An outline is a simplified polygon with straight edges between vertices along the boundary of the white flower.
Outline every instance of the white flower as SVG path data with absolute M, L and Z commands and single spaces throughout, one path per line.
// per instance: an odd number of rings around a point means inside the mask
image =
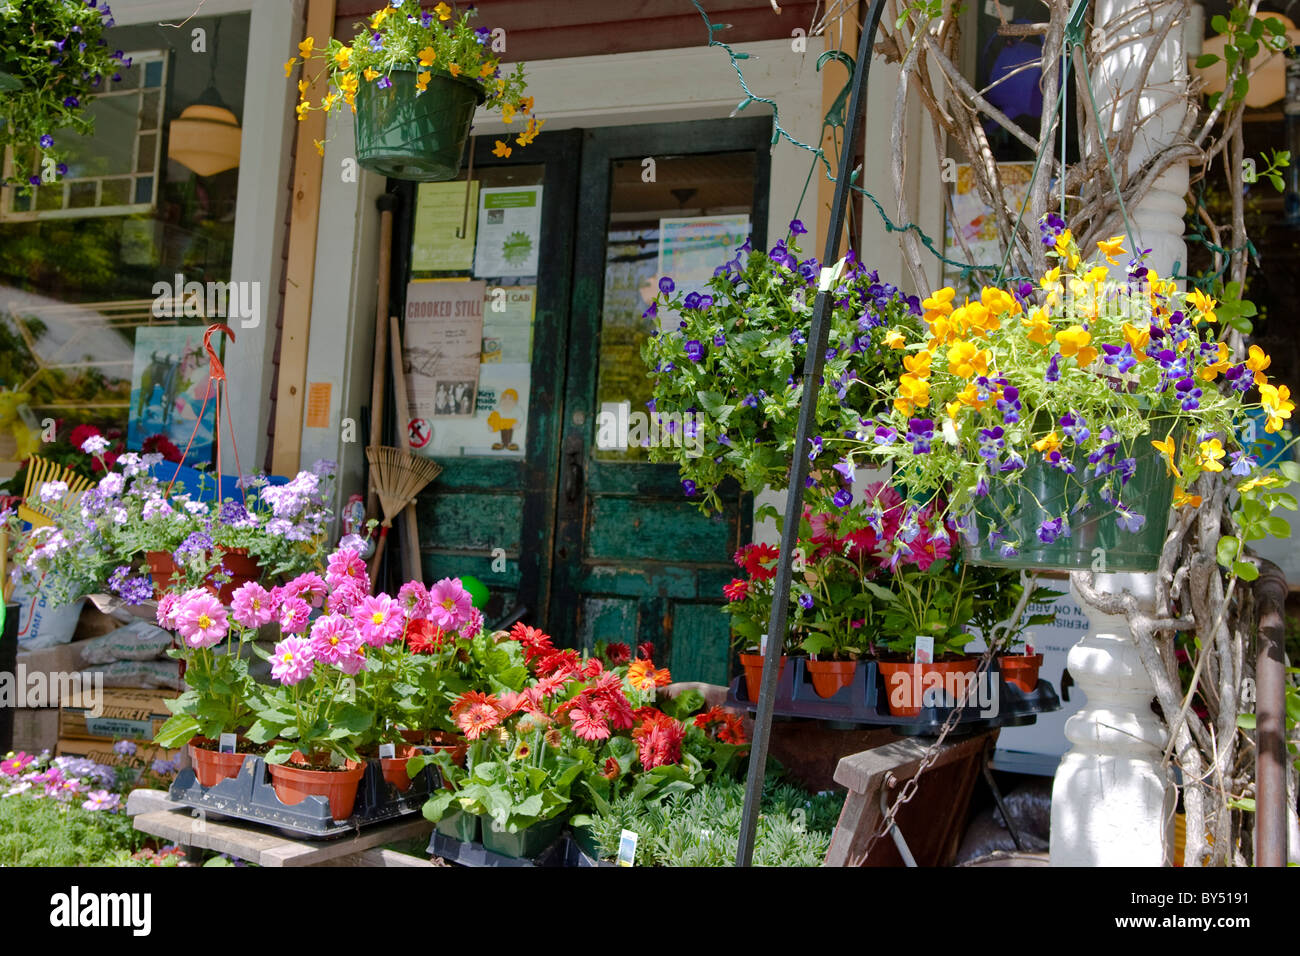
M 43 503 L 49 503 L 61 500 L 67 493 L 69 489 L 67 484 L 62 481 L 44 482 L 40 489 L 39 495 L 40 499 Z
M 88 438 L 81 444 L 81 449 L 84 453 L 92 455 L 100 455 L 109 448 L 109 442 L 102 436 L 96 435 Z
M 954 425 L 953 420 L 950 418 L 944 420 L 942 427 L 942 434 L 944 439 L 949 445 L 956 446 L 958 443 L 958 437 Z

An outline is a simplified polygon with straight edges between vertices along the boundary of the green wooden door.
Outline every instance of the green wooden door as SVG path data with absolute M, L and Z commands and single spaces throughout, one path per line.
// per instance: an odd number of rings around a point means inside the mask
M 480 190 L 541 189 L 540 238 L 535 275 L 498 277 L 476 270 L 427 268 L 445 262 L 417 260 L 414 244 L 421 188 L 412 183 L 394 184 L 402 201 L 394 239 L 393 298 L 395 314 L 406 315 L 408 281 L 429 279 L 486 281 L 488 292 L 509 295 L 528 290 L 535 300 L 530 343 L 518 327 L 494 337 L 492 305 L 484 304 L 484 351 L 478 393 L 480 406 L 469 424 L 451 423 L 457 437 L 438 443 L 438 421 L 433 426 L 434 442 L 425 451 L 443 466 L 442 474 L 418 497 L 417 510 L 425 581 L 471 574 L 489 587 L 488 622 L 497 622 L 521 606 L 529 623 L 545 622 L 553 546 L 559 438 L 558 413 L 564 377 L 573 254 L 573 224 L 578 186 L 574 161 L 582 145 L 577 130 L 545 134 L 505 159 L 492 156 L 494 136 L 476 140 L 472 177 Z M 503 365 L 515 368 L 520 381 L 509 381 L 516 394 L 490 411 L 485 404 Z M 526 413 L 511 431 L 490 431 L 493 410 L 503 418 L 519 407 L 526 399 Z M 433 184 L 446 190 L 427 194 L 444 207 L 461 202 L 452 192 L 463 187 L 468 169 L 458 184 Z M 472 225 L 484 202 L 482 193 L 462 211 L 466 226 Z M 408 371 L 420 360 L 409 335 L 405 340 Z M 497 386 L 497 401 L 505 391 Z
M 765 240 L 771 127 L 768 119 L 696 122 L 603 129 L 584 133 L 576 226 L 574 272 L 562 413 L 558 424 L 560 463 L 548 627 L 570 646 L 589 647 L 600 640 L 654 644 L 656 663 L 669 665 L 676 679 L 726 683 L 730 660 L 727 618 L 721 611 L 723 586 L 733 577 L 732 553 L 750 535 L 752 515 L 751 501 L 736 489 L 726 495 L 723 513 L 706 517 L 684 494 L 675 465 L 651 464 L 637 440 L 656 437 L 648 418 L 649 383 L 639 347 L 657 321 L 642 314 L 656 286 L 664 253 L 678 281 L 708 260 L 707 273 L 731 256 L 730 248 L 691 257 L 689 242 L 746 223 L 745 233 Z M 680 440 L 660 429 L 659 440 Z

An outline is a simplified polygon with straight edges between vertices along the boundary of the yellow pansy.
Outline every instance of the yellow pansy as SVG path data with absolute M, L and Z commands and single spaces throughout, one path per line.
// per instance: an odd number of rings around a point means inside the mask
M 958 341 L 950 347 L 947 354 L 950 372 L 963 378 L 970 378 L 976 375 L 988 375 L 988 362 L 993 354 L 988 350 L 979 350 L 975 344 L 965 341 Z
M 893 403 L 893 407 L 898 414 L 904 417 L 910 417 L 915 410 L 915 406 L 909 401 L 903 398 L 896 398 Z
M 297 114 L 297 118 L 299 122 L 304 120 L 308 111 L 310 110 L 310 105 L 305 101 L 298 103 L 294 110 Z
M 1217 376 L 1227 371 L 1231 364 L 1229 360 L 1231 356 L 1230 350 L 1225 343 L 1219 342 L 1218 346 L 1216 360 L 1212 363 L 1206 365 L 1199 373 L 1201 378 L 1206 381 L 1214 381 Z
M 1202 496 L 1187 493 L 1183 488 L 1175 488 L 1173 501 L 1174 507 L 1182 507 L 1186 506 L 1195 507 L 1199 507 L 1202 503 Z
M 1289 400 L 1290 392 L 1288 386 L 1283 385 L 1277 386 L 1269 384 L 1260 385 L 1261 402 L 1267 411 L 1268 417 L 1265 428 L 1266 433 L 1275 433 L 1280 431 L 1296 406 Z
M 390 7 L 386 5 L 375 13 L 371 20 L 370 25 L 371 29 L 375 31 L 379 27 L 392 11 Z
M 458 77 L 461 72 L 461 67 L 456 63 L 451 63 L 448 67 L 449 73 L 454 77 Z
M 312 54 L 314 49 L 314 37 L 308 36 L 298 45 L 299 55 L 305 60 L 309 58 Z
M 512 149 L 500 140 L 496 140 L 492 155 L 503 158 L 511 156 Z
M 297 61 L 297 57 L 291 57 L 285 64 L 284 68 L 285 70 L 285 77 L 287 78 L 291 75 L 293 67 Z
M 929 385 L 924 379 L 912 374 L 904 374 L 899 381 L 899 390 L 903 398 L 909 402 L 921 407 L 926 407 L 929 403 Z
M 320 140 L 313 140 L 313 145 L 315 146 L 319 156 L 324 156 L 325 148 L 324 141 Z
M 534 97 L 530 96 L 525 96 L 519 102 L 519 107 L 522 111 L 530 113 L 534 110 Z
M 305 94 L 309 86 L 309 82 L 305 80 L 301 80 L 297 83 L 299 94 Z
M 1061 355 L 1065 357 L 1075 357 L 1080 367 L 1085 367 L 1093 362 L 1097 357 L 1098 351 L 1089 345 L 1091 338 L 1091 333 L 1079 325 L 1075 325 L 1056 333 L 1055 337 L 1060 345 Z
M 1239 492 L 1245 493 L 1260 487 L 1266 487 L 1282 483 L 1277 477 L 1269 475 L 1260 475 L 1245 482 L 1238 486 Z M 1199 498 L 1197 502 L 1199 505 Z
M 514 105 L 510 103 L 503 103 L 501 113 L 502 111 L 502 121 L 507 124 L 512 123 L 517 110 Z
M 428 71 L 422 71 L 417 74 L 416 83 L 417 89 L 421 92 L 426 90 L 430 81 L 431 75 Z
M 436 51 L 431 45 L 421 50 L 417 53 L 419 64 L 423 66 L 430 66 L 436 61 Z
M 1222 472 L 1224 467 L 1220 460 L 1226 455 L 1222 443 L 1217 437 L 1208 441 L 1199 443 L 1196 463 L 1205 470 L 1212 472 Z
M 1030 341 L 1045 347 L 1050 345 L 1053 340 L 1052 327 L 1043 309 L 1035 309 L 1028 319 L 1022 319 L 1021 324 L 1030 330 L 1028 336 Z
M 450 19 L 451 15 L 451 9 L 447 6 L 445 2 L 440 2 L 435 6 L 434 11 L 440 20 L 445 21 Z
M 952 312 L 952 302 L 955 296 L 955 289 L 948 286 L 935 292 L 922 302 L 922 308 L 926 310 L 923 317 L 926 322 L 931 322 L 937 317 L 947 315 Z
M 967 385 L 956 397 L 958 402 L 963 405 L 969 406 L 977 410 L 981 409 L 986 403 L 979 398 L 979 387 L 973 382 Z
M 1186 295 L 1186 300 L 1194 306 L 1200 314 L 1199 318 L 1212 323 L 1218 322 L 1213 310 L 1217 303 L 1198 289 L 1194 289 Z
M 927 350 L 922 350 L 913 355 L 905 356 L 903 360 L 904 365 L 908 372 L 920 379 L 927 379 L 931 372 L 932 353 Z
M 350 69 L 350 58 L 352 50 L 349 46 L 341 46 L 335 53 L 333 59 L 337 68 L 341 70 L 346 70 Z
M 1065 289 L 1060 281 L 1060 267 L 1056 266 L 1049 270 L 1040 281 L 1040 287 L 1047 293 L 1045 304 L 1049 308 L 1060 301 L 1060 297 Z
M 1255 373 L 1253 382 L 1258 386 L 1267 383 L 1267 376 L 1263 373 L 1271 364 L 1271 357 L 1257 345 L 1251 345 L 1248 351 L 1248 355 L 1245 363 L 1248 369 Z
M 1126 342 L 1130 345 L 1135 357 L 1139 361 L 1147 360 L 1147 356 L 1144 350 L 1150 339 L 1149 326 L 1138 327 L 1126 322 L 1122 325 L 1122 334 Z
M 1019 305 L 1014 296 L 1002 289 L 991 287 L 984 287 L 981 291 L 981 303 L 991 314 L 998 315 L 1008 312 L 1015 313 L 1020 310 Z
M 1181 478 L 1181 474 L 1177 468 L 1175 463 L 1176 451 L 1176 444 L 1172 438 L 1172 433 L 1169 434 L 1163 442 L 1152 440 L 1151 444 L 1161 453 L 1165 460 L 1167 470 L 1167 474 Z
M 337 92 L 330 92 L 324 98 L 323 96 L 321 105 L 323 109 L 327 111 L 331 110 L 340 97 Z
M 480 71 L 480 77 L 485 78 L 489 76 L 494 72 L 495 68 L 491 63 L 486 62 L 482 64 Z
M 1054 430 L 1045 437 L 1033 443 L 1032 447 L 1046 456 L 1048 454 L 1059 449 L 1061 445 L 1061 439 Z
M 904 336 L 897 330 L 889 330 L 884 337 L 884 342 L 887 347 L 891 349 L 902 349 L 905 344 Z
M 378 71 L 368 67 L 363 71 L 363 76 L 367 82 L 372 82 L 381 75 Z
M 1108 239 L 1098 241 L 1097 247 L 1112 266 L 1118 263 L 1114 256 L 1125 254 L 1126 250 L 1122 249 L 1122 241 L 1123 237 L 1116 236 Z

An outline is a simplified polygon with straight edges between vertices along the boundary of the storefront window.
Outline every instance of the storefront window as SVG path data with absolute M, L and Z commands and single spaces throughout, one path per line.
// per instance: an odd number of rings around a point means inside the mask
M 0 388 L 10 393 L 0 425 L 0 483 L 14 475 L 30 452 L 58 460 L 72 457 L 68 442 L 77 426 L 92 426 L 109 438 L 116 452 L 150 445 L 170 454 L 195 434 L 190 463 L 207 461 L 211 448 L 211 409 L 198 421 L 207 381 L 207 362 L 201 347 L 203 326 L 222 314 L 233 254 L 240 131 L 247 59 L 249 18 L 247 14 L 192 19 L 182 31 L 155 25 L 116 27 L 105 34 L 109 43 L 132 56 L 131 66 L 90 107 L 97 123 L 93 137 L 65 135 L 68 171 L 61 181 L 39 185 L 26 197 L 9 188 L 0 193 Z M 187 301 L 175 301 L 191 282 L 207 289 L 220 282 L 220 295 L 186 296 Z

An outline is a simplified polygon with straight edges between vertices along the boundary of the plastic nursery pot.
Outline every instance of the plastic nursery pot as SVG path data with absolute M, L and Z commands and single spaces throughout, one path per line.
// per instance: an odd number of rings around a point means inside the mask
M 260 580 L 261 568 L 258 562 L 249 556 L 245 549 L 232 549 L 222 553 L 222 562 L 231 579 L 219 587 L 209 584 L 206 589 L 215 594 L 225 605 L 230 603 L 236 590 L 249 581 Z M 173 583 L 183 577 L 170 552 L 160 551 L 148 551 L 145 555 L 155 587 L 155 597 L 160 597 Z
M 332 817 L 336 820 L 345 820 L 352 815 L 360 783 L 364 774 L 366 764 L 348 760 L 343 768 L 330 770 L 314 770 L 288 765 L 267 764 L 275 794 L 280 801 L 288 806 L 294 806 L 303 802 L 309 795 L 325 796 L 328 800 Z
M 407 761 L 421 752 L 416 747 L 409 745 L 395 747 L 395 756 L 391 758 L 386 757 L 380 758 L 381 770 L 383 778 L 400 792 L 406 792 L 410 789 L 412 782 L 406 768 Z
M 1032 655 L 1004 655 L 998 657 L 998 663 L 1003 679 L 1026 693 L 1031 693 L 1037 688 L 1039 671 L 1043 662 L 1043 654 Z
M 753 703 L 758 700 L 760 692 L 764 662 L 763 654 L 755 654 L 741 653 L 739 657 L 744 670 L 748 700 Z M 789 659 L 783 654 L 780 660 L 779 682 Z
M 1082 455 L 1072 459 L 1076 471 L 1070 475 L 1046 463 L 1039 454 L 1031 456 L 1018 485 L 991 484 L 988 495 L 978 501 L 974 524 L 977 542 L 963 541 L 963 554 L 973 564 L 1015 568 L 1077 570 L 1095 569 L 1110 572 L 1143 572 L 1156 571 L 1166 535 L 1175 482 L 1150 440 L 1154 435 L 1138 437 L 1128 452 L 1136 461 L 1136 472 L 1123 488 L 1120 501 L 1146 519 L 1136 533 L 1120 528 L 1115 506 L 1099 499 L 1102 479 L 1080 480 L 1089 464 Z M 1043 522 L 1068 514 L 1071 534 L 1046 544 L 1037 535 Z M 1008 557 L 1001 552 L 1002 541 L 1018 542 L 1018 553 Z M 995 527 L 1004 536 L 991 546 L 988 535 Z M 1088 504 L 1075 512 L 1075 504 L 1087 492 Z M 1104 568 L 1096 567 L 1097 560 L 1104 559 Z
M 436 830 L 443 835 L 464 843 L 478 842 L 479 832 L 480 817 L 463 811 L 451 811 L 443 816 L 436 824 Z
M 920 715 L 925 690 L 936 678 L 927 678 L 926 674 L 938 674 L 942 680 L 950 674 L 974 673 L 978 666 L 978 658 L 972 657 L 954 660 L 919 663 L 903 660 L 878 660 L 877 665 L 885 683 L 886 697 L 890 714 L 899 717 L 915 717 Z
M 425 182 L 448 181 L 458 176 L 475 108 L 487 98 L 483 88 L 468 78 L 453 77 L 448 73 L 432 69 L 428 87 L 421 93 L 417 92 L 415 70 L 393 69 L 388 75 L 392 85 L 381 90 L 376 82 L 362 82 L 357 94 L 355 132 L 357 160 L 362 167 L 395 179 Z
M 246 754 L 241 752 L 231 753 L 218 752 L 214 741 L 203 737 L 196 737 L 189 745 L 188 749 L 196 776 L 200 785 L 206 787 L 214 786 L 222 780 L 238 776 Z M 236 749 L 246 743 L 245 738 L 238 738 Z
M 573 826 L 571 830 L 574 841 L 587 856 L 598 861 L 602 856 L 600 846 L 593 828 L 589 826 Z
M 502 829 L 494 829 L 491 820 L 483 819 L 481 842 L 485 849 L 509 857 L 521 859 L 533 859 L 553 843 L 563 828 L 565 820 L 562 816 L 538 822 L 515 833 L 510 833 Z
M 857 661 L 823 661 L 808 659 L 803 663 L 811 678 L 814 690 L 821 698 L 831 698 L 842 688 L 851 685 L 857 666 Z

